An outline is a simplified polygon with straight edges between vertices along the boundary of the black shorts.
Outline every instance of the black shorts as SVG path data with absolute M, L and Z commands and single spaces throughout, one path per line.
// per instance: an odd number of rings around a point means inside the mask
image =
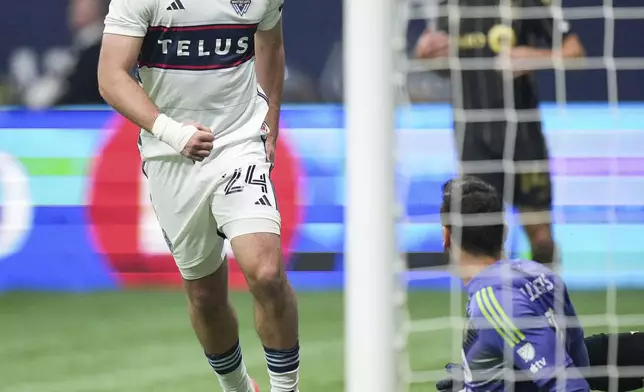
M 466 175 L 473 175 L 494 186 L 504 196 L 506 202 L 519 208 L 531 211 L 550 211 L 552 204 L 552 187 L 548 162 L 549 154 L 540 122 L 520 123 L 517 127 L 517 132 L 513 160 L 515 162 L 528 161 L 535 162 L 533 170 L 514 174 L 514 187 L 513 192 L 506 194 L 504 190 L 506 182 L 506 174 L 500 166 L 503 158 L 506 140 L 507 126 L 503 121 L 498 123 L 472 123 L 465 125 L 455 125 L 456 144 L 460 159 L 464 166 L 475 166 L 471 162 L 482 161 L 496 161 L 500 165 L 492 172 L 486 172 L 482 173 L 476 169 L 464 167 L 461 174 Z

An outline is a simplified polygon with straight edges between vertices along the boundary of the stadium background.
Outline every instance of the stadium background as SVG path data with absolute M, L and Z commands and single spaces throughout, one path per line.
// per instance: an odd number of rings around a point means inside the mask
M 0 168 L 2 212 L 0 216 L 0 290 L 92 290 L 140 284 L 180 283 L 148 200 L 135 143 L 136 129 L 108 110 L 71 109 L 36 113 L 12 109 L 0 113 L 0 143 L 3 163 Z M 604 287 L 611 278 L 621 285 L 644 287 L 641 239 L 644 235 L 644 149 L 644 104 L 621 104 L 618 116 L 606 104 L 571 104 L 563 111 L 546 104 L 544 118 L 553 159 L 555 194 L 556 237 L 563 248 L 564 272 L 572 287 Z M 286 106 L 283 112 L 280 152 L 274 177 L 285 225 L 284 246 L 289 252 L 288 262 L 294 282 L 299 289 L 321 289 L 340 288 L 343 268 L 344 144 L 343 114 L 340 106 Z M 440 201 L 440 185 L 454 173 L 454 150 L 450 129 L 450 109 L 443 104 L 418 105 L 399 114 L 398 139 L 400 154 L 397 189 L 407 217 L 400 227 L 400 244 L 413 270 L 444 265 L 439 223 L 436 218 Z M 425 279 L 415 283 L 427 286 L 445 285 L 447 277 L 441 272 L 422 272 Z M 528 246 L 522 233 L 515 229 L 508 245 L 517 254 L 525 253 Z
M 179 290 L 154 290 L 147 286 L 158 284 L 178 286 L 179 281 L 148 204 L 135 145 L 135 130 L 107 108 L 94 106 L 33 111 L 22 108 L 11 92 L 12 82 L 9 64 L 19 49 L 34 53 L 38 68 L 46 67 L 49 54 L 70 43 L 71 37 L 65 20 L 67 0 L 25 0 L 5 5 L 0 16 L 0 36 L 9 38 L 0 45 L 0 103 L 9 104 L 0 113 L 0 356 L 12 361 L 0 361 L 0 392 L 211 390 L 214 380 L 200 354 L 185 317 L 185 301 Z M 642 329 L 644 323 L 627 315 L 641 314 L 644 283 L 644 149 L 644 71 L 617 71 L 618 102 L 608 103 L 608 72 L 604 70 L 566 71 L 566 106 L 544 103 L 544 121 L 554 161 L 556 237 L 563 249 L 565 279 L 577 290 L 573 296 L 580 312 L 592 318 L 588 332 L 605 331 L 616 313 L 623 316 L 617 329 Z M 343 267 L 344 133 L 341 100 L 341 0 L 289 1 L 285 29 L 289 73 L 280 144 L 274 178 L 285 221 L 285 245 L 291 278 L 300 293 L 303 352 L 303 390 L 314 392 L 342 390 L 342 273 Z M 435 101 L 404 109 L 398 116 L 398 193 L 407 217 L 399 230 L 400 244 L 414 275 L 413 287 L 429 289 L 411 292 L 408 303 L 413 319 L 450 316 L 449 276 L 440 268 L 444 263 L 436 218 L 439 185 L 453 173 L 455 165 L 451 133 L 451 115 L 441 82 L 425 74 L 414 76 L 432 81 L 417 93 L 417 101 Z M 437 370 L 455 357 L 459 334 L 450 328 L 409 338 L 412 370 Z M 248 368 L 266 386 L 260 347 L 253 333 L 249 295 L 242 292 L 233 295 L 239 310 Z M 614 57 L 644 57 L 642 20 L 616 21 Z M 606 56 L 604 19 L 572 21 L 590 56 Z M 555 101 L 554 73 L 546 71 L 538 73 L 543 102 Z M 514 229 L 508 243 L 514 254 L 524 254 L 528 248 L 524 236 Z M 564 6 L 601 6 L 602 0 L 565 0 Z M 614 6 L 640 6 L 639 0 L 614 0 Z M 233 267 L 231 282 L 240 289 L 244 283 Z M 412 391 L 434 390 L 426 385 Z

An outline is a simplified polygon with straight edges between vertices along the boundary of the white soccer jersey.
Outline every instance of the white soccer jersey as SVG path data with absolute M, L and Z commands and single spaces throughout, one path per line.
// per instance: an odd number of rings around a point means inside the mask
M 140 83 L 151 99 L 163 113 L 181 122 L 195 121 L 212 128 L 216 138 L 215 149 L 252 138 L 260 136 L 260 128 L 268 109 L 267 98 L 257 82 L 254 66 L 254 35 L 257 30 L 269 30 L 277 24 L 281 17 L 283 0 L 112 0 L 105 22 L 105 33 L 138 37 L 144 37 L 138 64 L 138 75 Z M 145 131 L 141 131 L 140 141 L 141 152 L 144 159 L 161 156 L 178 154 L 170 147 Z

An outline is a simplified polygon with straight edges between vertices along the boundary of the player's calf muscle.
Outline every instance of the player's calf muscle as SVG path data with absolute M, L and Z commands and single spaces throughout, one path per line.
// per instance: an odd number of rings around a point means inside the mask
M 205 352 L 209 354 L 219 354 L 224 352 L 234 345 L 238 338 L 238 328 L 236 315 L 230 304 L 226 302 L 222 304 L 206 304 L 206 306 L 190 306 L 190 319 L 195 333 Z
M 210 354 L 217 354 L 225 351 L 231 347 L 238 338 L 238 329 L 236 316 L 228 300 L 228 289 L 227 285 L 228 271 L 224 264 L 217 271 L 210 275 L 200 279 L 185 281 L 184 285 L 189 301 L 189 309 L 191 321 L 197 337 L 205 351 Z

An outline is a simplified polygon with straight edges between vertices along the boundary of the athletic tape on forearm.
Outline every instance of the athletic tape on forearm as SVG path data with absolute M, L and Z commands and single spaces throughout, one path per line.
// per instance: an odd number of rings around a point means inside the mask
M 161 141 L 171 146 L 176 152 L 181 153 L 187 143 L 197 130 L 196 127 L 189 125 L 184 125 L 172 119 L 164 114 L 160 114 L 156 119 L 150 132 Z

